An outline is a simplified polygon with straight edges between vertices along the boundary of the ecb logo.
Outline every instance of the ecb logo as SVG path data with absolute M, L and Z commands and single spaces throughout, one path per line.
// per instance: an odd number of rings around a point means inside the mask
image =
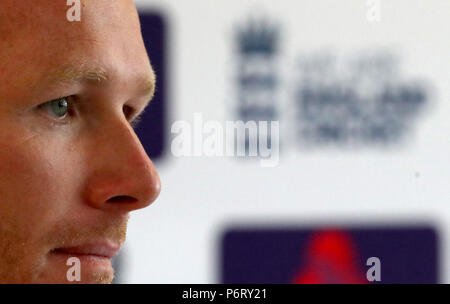
M 237 89 L 238 103 L 236 109 L 238 115 L 238 119 L 244 122 L 256 121 L 278 121 L 278 111 L 279 77 L 277 58 L 278 54 L 279 34 L 277 26 L 266 22 L 253 20 L 236 32 L 236 41 L 238 58 Z M 272 133 L 270 129 L 258 128 L 257 132 L 245 136 L 245 142 L 236 144 L 245 144 L 246 150 L 249 148 L 249 142 L 254 141 L 258 142 L 262 138 L 267 138 L 267 142 L 272 143 Z
M 340 55 L 336 52 L 330 51 L 299 55 L 293 66 L 281 66 L 287 62 L 293 62 L 281 56 L 280 27 L 265 19 L 252 19 L 239 27 L 235 36 L 235 57 L 237 69 L 235 73 L 236 105 L 234 112 L 238 119 L 244 121 L 280 121 L 280 126 L 289 125 L 294 132 L 281 134 L 280 142 L 295 143 L 297 147 L 303 148 L 332 146 L 342 148 L 391 146 L 403 142 L 413 128 L 414 124 L 429 100 L 428 83 L 419 77 L 412 78 L 403 74 L 399 59 L 394 52 L 375 50 Z M 245 139 L 246 147 L 252 134 L 248 134 Z

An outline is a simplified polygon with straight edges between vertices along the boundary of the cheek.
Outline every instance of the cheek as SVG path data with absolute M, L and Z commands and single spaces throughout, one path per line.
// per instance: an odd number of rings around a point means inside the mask
M 45 237 L 51 230 L 54 224 L 60 217 L 62 204 L 60 200 L 64 195 L 63 191 L 64 187 L 60 186 L 57 182 L 68 178 L 62 175 L 64 163 L 60 157 L 54 157 L 51 152 L 52 145 L 43 146 L 46 148 L 38 148 L 42 145 L 30 141 L 24 142 L 5 141 L 0 138 L 0 249 L 0 266 L 0 281 L 8 279 L 19 280 L 28 280 L 39 269 L 43 257 L 46 251 Z
M 11 279 L 27 282 L 30 278 L 43 272 L 50 273 L 47 267 L 45 256 L 54 243 L 52 238 L 60 227 L 64 227 L 65 221 L 70 222 L 77 213 L 73 211 L 78 197 L 82 163 L 80 150 L 74 151 L 79 144 L 61 137 L 38 135 L 31 136 L 26 132 L 21 132 L 21 128 L 12 128 L 15 132 L 14 137 L 5 135 L 0 133 L 0 282 Z
M 49 223 L 53 217 L 58 216 L 59 211 L 63 206 L 62 199 L 67 196 L 66 192 L 69 175 L 71 174 L 67 174 L 67 159 L 62 158 L 50 143 L 44 144 L 35 140 L 30 140 L 22 143 L 0 142 L 0 195 L 2 202 L 0 209 L 0 215 L 2 218 L 9 217 L 18 223 L 20 223 L 20 227 L 29 231 L 34 231 L 38 227 Z

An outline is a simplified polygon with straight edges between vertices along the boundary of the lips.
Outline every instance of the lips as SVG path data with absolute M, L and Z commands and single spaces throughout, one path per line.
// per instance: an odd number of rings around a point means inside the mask
M 90 256 L 111 259 L 117 254 L 120 249 L 120 244 L 112 242 L 107 242 L 101 241 L 103 242 L 96 242 L 84 244 L 80 245 L 54 249 L 52 253 L 80 256 Z

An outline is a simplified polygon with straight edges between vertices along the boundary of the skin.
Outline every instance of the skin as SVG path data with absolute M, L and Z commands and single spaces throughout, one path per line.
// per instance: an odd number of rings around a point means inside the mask
M 149 206 L 160 193 L 160 181 L 156 170 L 132 128 L 131 121 L 145 108 L 153 93 L 155 84 L 154 75 L 141 35 L 136 9 L 132 0 L 94 0 L 82 1 L 81 22 L 69 22 L 66 18 L 68 7 L 66 1 L 42 0 L 33 5 L 29 1 L 1 0 L 0 5 L 0 99 L 0 283 L 68 283 L 66 257 L 56 253 L 59 248 L 68 248 L 97 242 L 120 245 L 124 243 L 129 212 Z M 114 276 L 109 261 L 81 258 L 81 283 L 110 283 Z M 69 95 L 69 113 L 63 119 L 56 117 L 47 105 L 49 101 Z

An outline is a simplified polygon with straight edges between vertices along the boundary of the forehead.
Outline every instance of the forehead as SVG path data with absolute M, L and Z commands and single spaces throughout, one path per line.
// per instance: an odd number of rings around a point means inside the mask
M 80 25 L 88 25 L 97 28 L 105 26 L 119 28 L 134 26 L 138 23 L 136 19 L 136 10 L 132 0 L 80 0 L 81 18 L 80 22 L 70 22 L 67 17 L 68 13 L 73 12 L 73 5 L 68 5 L 65 0 L 46 0 L 32 1 L 2 0 L 0 3 L 0 25 L 5 32 L 2 34 L 8 34 L 9 29 L 15 32 L 20 31 L 25 34 L 30 32 L 35 33 L 42 30 L 45 30 L 51 33 L 63 32 L 68 30 L 72 31 L 75 27 L 80 28 Z
M 104 0 L 96 0 L 82 1 L 81 22 L 68 22 L 67 13 L 71 6 L 66 5 L 66 1 L 42 0 L 34 2 L 11 0 L 0 0 L 0 58 L 5 59 L 0 61 L 0 78 L 9 91 L 20 82 L 25 82 L 31 86 L 40 81 L 48 72 L 60 66 L 75 65 L 97 65 L 109 69 L 112 74 L 116 71 L 145 74 L 152 74 L 151 69 L 141 35 L 138 17 L 132 0 L 123 0 L 118 1 Z

